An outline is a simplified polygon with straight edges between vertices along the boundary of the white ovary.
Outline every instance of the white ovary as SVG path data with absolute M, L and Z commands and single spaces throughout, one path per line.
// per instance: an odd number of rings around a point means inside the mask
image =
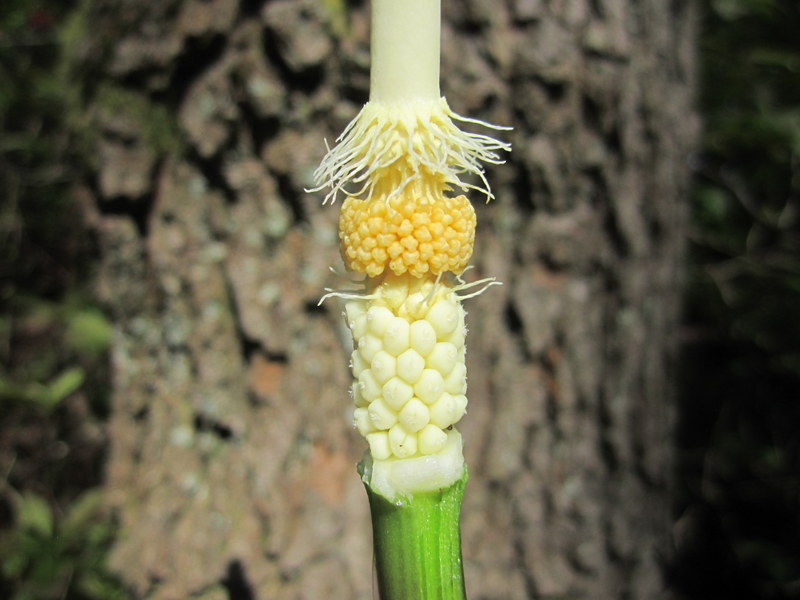
M 367 315 L 366 302 L 361 300 L 350 301 L 345 304 L 345 316 L 348 327 L 353 335 L 354 339 L 360 339 L 367 331 Z
M 381 339 L 377 336 L 370 333 L 367 333 L 358 339 L 358 350 L 360 355 L 366 362 L 371 363 L 377 352 L 383 349 L 383 344 Z
M 414 396 L 415 390 L 410 384 L 395 376 L 385 383 L 382 388 L 383 397 L 389 406 L 398 411 L 400 411 L 405 405 Z
M 444 429 L 457 422 L 462 417 L 465 412 L 466 406 L 466 396 L 463 402 L 460 397 L 445 393 L 430 407 L 430 422 L 440 428 Z
M 389 431 L 389 445 L 392 453 L 399 458 L 405 458 L 413 456 L 417 451 L 417 436 L 406 429 L 402 425 L 398 424 L 393 426 Z
M 438 338 L 444 338 L 453 332 L 459 324 L 460 314 L 463 310 L 456 302 L 438 302 L 430 308 L 425 319 L 434 327 Z
M 367 310 L 366 315 L 367 323 L 369 331 L 375 335 L 382 338 L 392 320 L 395 318 L 392 312 L 384 306 L 372 306 Z
M 362 395 L 359 382 L 356 379 L 351 385 L 351 396 L 354 404 L 357 408 L 361 408 L 367 406 L 370 402 Z
M 388 432 L 383 431 L 366 434 L 365 436 L 369 444 L 371 454 L 374 460 L 384 460 L 388 459 L 393 455 L 389 443 Z
M 467 377 L 466 366 L 464 362 L 459 362 L 454 366 L 452 370 L 444 379 L 444 390 L 449 393 L 455 395 L 462 394 L 466 394 L 467 388 Z
M 440 372 L 443 376 L 447 376 L 453 369 L 459 360 L 459 353 L 457 348 L 450 342 L 438 342 L 435 346 L 431 353 L 425 360 L 427 366 Z
M 447 434 L 440 428 L 432 424 L 428 424 L 423 429 L 419 431 L 417 436 L 418 446 L 418 451 L 422 454 L 433 454 L 439 452 L 445 445 L 447 441 Z
M 437 341 L 437 335 L 433 326 L 426 319 L 420 319 L 411 323 L 409 331 L 409 346 L 424 357 L 428 356 L 433 349 Z
M 365 369 L 358 378 L 357 382 L 361 398 L 368 403 L 380 397 L 381 397 L 381 385 L 378 383 L 370 369 Z
M 371 370 L 376 380 L 382 385 L 384 384 L 396 374 L 397 370 L 397 361 L 395 357 L 382 350 L 377 352 L 371 363 Z
M 416 432 L 420 430 L 428 424 L 430 420 L 430 413 L 428 408 L 422 401 L 417 398 L 411 398 L 405 405 L 399 414 L 399 422 L 408 432 Z
M 357 348 L 351 353 L 351 361 L 350 363 L 352 374 L 357 379 L 363 370 L 369 368 L 369 363 L 363 359 Z
M 413 389 L 414 395 L 427 404 L 431 404 L 437 400 L 445 390 L 445 381 L 441 374 L 436 369 L 424 369 L 419 379 L 415 384 Z
M 451 333 L 439 338 L 439 341 L 443 341 L 451 343 L 458 348 L 462 348 L 464 347 L 467 331 L 465 319 L 466 312 L 461 309 L 458 319 L 458 323 L 455 329 Z
M 383 349 L 394 356 L 398 356 L 409 348 L 410 342 L 409 343 L 410 326 L 409 322 L 405 319 L 401 317 L 394 317 L 390 322 L 383 335 Z
M 397 423 L 398 419 L 398 413 L 387 405 L 382 398 L 378 398 L 370 403 L 368 410 L 369 417 L 376 430 L 384 430 L 389 429 Z
M 408 295 L 407 299 L 402 308 L 402 311 L 407 318 L 414 320 L 424 320 L 430 307 L 429 302 L 429 292 L 417 291 Z
M 415 384 L 419 379 L 425 367 L 425 359 L 418 353 L 414 350 L 408 349 L 397 357 L 397 375 L 411 384 Z
M 368 434 L 377 431 L 371 419 L 367 408 L 359 407 L 354 410 L 354 425 L 363 436 L 367 436 Z

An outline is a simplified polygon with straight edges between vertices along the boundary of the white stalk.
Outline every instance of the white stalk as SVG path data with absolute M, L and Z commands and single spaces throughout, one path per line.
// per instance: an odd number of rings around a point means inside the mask
M 439 0 L 373 0 L 372 5 L 370 101 L 388 104 L 413 100 L 438 101 L 439 95 L 441 13 Z

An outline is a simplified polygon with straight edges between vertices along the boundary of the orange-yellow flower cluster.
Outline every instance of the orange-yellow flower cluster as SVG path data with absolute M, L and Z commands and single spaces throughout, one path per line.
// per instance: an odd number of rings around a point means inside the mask
M 427 274 L 435 276 L 449 271 L 458 274 L 466 268 L 472 254 L 476 222 L 475 210 L 465 196 L 450 197 L 440 194 L 434 197 L 410 187 L 388 200 L 384 196 L 373 196 L 366 200 L 349 196 L 344 202 L 340 212 L 339 233 L 343 258 L 348 269 L 376 278 L 388 268 L 396 275 L 407 273 L 419 278 Z

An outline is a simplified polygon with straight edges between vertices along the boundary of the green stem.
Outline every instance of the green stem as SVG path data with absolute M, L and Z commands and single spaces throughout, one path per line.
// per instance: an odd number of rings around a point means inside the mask
M 381 600 L 466 600 L 461 552 L 459 519 L 463 494 L 467 479 L 467 471 L 465 467 L 463 476 L 448 488 L 431 492 L 415 493 L 413 497 L 392 502 L 372 490 L 369 483 L 365 481 L 372 517 L 374 549 L 379 591 Z M 363 465 L 359 465 L 359 470 L 363 472 Z

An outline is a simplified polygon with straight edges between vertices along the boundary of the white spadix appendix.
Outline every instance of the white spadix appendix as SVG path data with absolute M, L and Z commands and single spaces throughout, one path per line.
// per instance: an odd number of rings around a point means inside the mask
M 436 0 L 372 0 L 371 83 L 369 101 L 346 128 L 315 172 L 317 191 L 327 190 L 325 203 L 343 196 L 339 225 L 340 252 L 348 270 L 364 276 L 359 289 L 327 293 L 345 300 L 345 319 L 354 339 L 351 362 L 355 425 L 370 449 L 359 467 L 372 507 L 377 569 L 382 598 L 463 598 L 458 518 L 466 475 L 460 435 L 455 426 L 466 412 L 465 313 L 460 302 L 494 284 L 493 278 L 467 284 L 460 278 L 472 255 L 476 222 L 475 212 L 465 193 L 476 193 L 487 200 L 493 197 L 482 165 L 502 163 L 499 151 L 509 151 L 511 146 L 490 136 L 462 131 L 456 122 L 505 129 L 453 114 L 439 90 L 440 1 Z M 433 533 L 415 530 L 419 524 L 432 518 L 441 524 Z M 422 538 L 433 535 L 431 545 L 443 548 L 420 551 Z

